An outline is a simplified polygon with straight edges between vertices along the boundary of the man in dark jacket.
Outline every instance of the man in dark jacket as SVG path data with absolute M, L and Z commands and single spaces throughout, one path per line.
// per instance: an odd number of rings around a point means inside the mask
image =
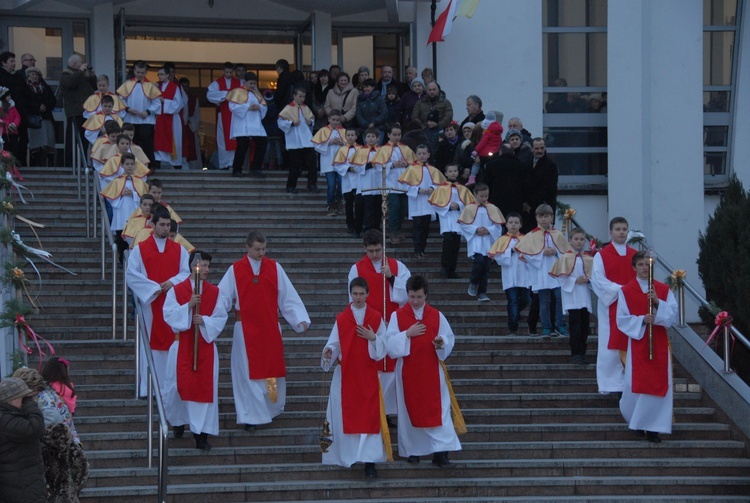
M 532 141 L 533 165 L 526 177 L 523 208 L 524 212 L 524 222 L 523 233 L 527 232 L 536 226 L 535 213 L 537 206 L 544 203 L 548 204 L 556 211 L 557 186 L 558 178 L 558 166 L 546 154 L 545 141 L 538 137 Z
M 500 155 L 495 157 L 486 164 L 483 181 L 490 187 L 489 201 L 500 209 L 504 216 L 512 212 L 521 212 L 524 200 L 523 193 L 525 169 L 522 163 L 514 154 L 512 147 L 505 142 L 500 148 Z
M 476 95 L 469 95 L 466 100 L 466 109 L 468 114 L 466 118 L 461 122 L 460 127 L 462 128 L 467 123 L 479 124 L 485 119 L 485 115 L 482 109 L 482 99 Z
M 80 131 L 84 122 L 83 111 L 83 104 L 88 97 L 97 90 L 96 75 L 90 65 L 85 64 L 81 55 L 75 53 L 69 57 L 67 67 L 61 72 L 60 85 L 64 102 L 64 109 L 67 120 L 67 130 L 65 150 L 65 162 L 68 167 L 72 162 L 72 151 L 70 138 L 75 130 Z
M 281 110 L 289 102 L 290 94 L 290 90 L 292 89 L 294 82 L 294 78 L 290 71 L 290 66 L 288 61 L 284 59 L 279 59 L 276 63 L 276 70 L 278 75 L 276 91 L 274 97 L 275 101 Z
M 384 98 L 375 87 L 376 83 L 373 79 L 367 79 L 362 84 L 363 90 L 358 96 L 357 101 L 356 118 L 360 129 L 365 130 L 369 128 L 377 128 L 380 132 L 380 143 L 382 145 L 388 118 L 388 110 L 385 104 Z
M 389 87 L 394 87 L 399 95 L 403 94 L 403 84 L 395 78 L 393 67 L 389 65 L 383 65 L 381 68 L 381 79 L 377 82 L 376 89 L 380 92 L 381 96 L 385 97 Z
M 46 503 L 46 484 L 40 440 L 45 431 L 44 418 L 33 397 L 29 396 L 32 392 L 21 379 L 13 378 L 5 378 L 0 383 L 0 500 L 4 503 Z

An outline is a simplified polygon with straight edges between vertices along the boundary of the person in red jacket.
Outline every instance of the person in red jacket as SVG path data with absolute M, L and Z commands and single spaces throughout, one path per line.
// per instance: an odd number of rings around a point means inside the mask
M 469 181 L 466 185 L 475 185 L 477 174 L 481 171 L 492 156 L 498 154 L 502 140 L 503 128 L 501 124 L 503 113 L 491 111 L 487 113 L 485 118 L 481 124 L 484 131 L 481 140 L 476 146 L 471 156 L 474 161 Z

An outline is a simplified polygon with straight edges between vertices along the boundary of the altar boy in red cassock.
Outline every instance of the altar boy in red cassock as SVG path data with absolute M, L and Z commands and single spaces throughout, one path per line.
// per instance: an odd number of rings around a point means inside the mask
M 180 113 L 184 106 L 181 89 L 177 83 L 169 79 L 168 71 L 164 68 L 160 68 L 158 72 L 159 83 L 158 85 L 161 95 L 159 99 L 161 106 L 156 118 L 154 142 L 155 157 L 157 161 L 167 162 L 176 169 L 182 169 L 182 117 Z
M 195 291 L 195 280 L 193 274 L 167 292 L 163 311 L 165 321 L 177 334 L 168 356 L 164 403 L 167 417 L 178 438 L 184 433 L 184 425 L 188 424 L 194 436 L 197 449 L 206 450 L 212 448 L 207 439 L 208 434 L 217 435 L 219 430 L 218 397 L 219 360 L 215 342 L 226 324 L 227 314 L 224 304 L 219 298 L 219 288 L 207 282 L 212 258 L 207 252 L 196 251 L 191 256 L 191 267 L 199 266 L 201 287 L 199 295 Z M 199 328 L 197 367 L 194 371 L 195 327 Z
M 311 322 L 303 303 L 281 265 L 266 257 L 266 237 L 258 231 L 252 231 L 246 238 L 247 255 L 238 260 L 228 269 L 219 286 L 227 310 L 234 309 L 235 319 L 231 357 L 231 369 L 233 390 L 238 424 L 245 424 L 245 431 L 254 431 L 257 425 L 269 423 L 284 410 L 286 395 L 284 352 L 281 329 L 278 317 L 279 312 L 296 332 L 301 333 L 306 331 Z
M 649 260 L 645 252 L 641 251 L 633 255 L 632 263 L 637 276 L 619 290 L 616 318 L 617 326 L 628 338 L 628 343 L 625 370 L 625 383 L 620 403 L 620 410 L 630 429 L 645 433 L 647 440 L 653 443 L 661 442 L 659 433 L 670 434 L 672 430 L 673 412 L 673 394 L 671 356 L 667 330 L 676 320 L 678 307 L 674 297 L 668 286 L 658 281 L 653 281 L 653 290 L 649 290 Z M 653 324 L 653 359 L 649 359 L 648 324 Z M 652 314 L 648 314 L 649 301 L 653 307 Z
M 234 65 L 230 62 L 225 62 L 223 66 L 223 75 L 211 83 L 207 89 L 207 99 L 216 106 L 216 140 L 218 155 L 219 169 L 229 169 L 233 164 L 235 151 L 237 147 L 236 140 L 230 138 L 232 116 L 227 99 L 228 92 L 241 86 L 241 81 L 233 76 Z
M 449 356 L 454 346 L 455 336 L 444 315 L 426 303 L 428 286 L 425 278 L 414 274 L 407 283 L 408 304 L 394 312 L 387 327 L 386 340 L 388 355 L 398 359 L 396 367 L 396 381 L 398 405 L 398 451 L 401 456 L 408 456 L 408 463 L 418 463 L 420 456 L 433 454 L 432 464 L 442 467 L 452 466 L 447 452 L 461 450 L 461 445 L 454 427 L 451 410 L 451 396 L 441 362 Z
M 128 263 L 126 279 L 129 287 L 140 302 L 148 335 L 158 381 L 163 397 L 166 372 L 168 352 L 175 339 L 174 330 L 164 321 L 163 308 L 166 297 L 166 292 L 189 277 L 188 254 L 186 250 L 168 237 L 171 226 L 171 218 L 166 208 L 158 208 L 152 215 L 153 234 L 131 251 Z M 147 396 L 147 370 L 145 348 L 141 344 L 140 389 L 140 396 Z
M 361 277 L 368 283 L 370 294 L 367 298 L 367 304 L 382 315 L 385 320 L 389 319 L 393 312 L 406 303 L 407 299 L 406 284 L 411 274 L 409 270 L 402 262 L 392 258 L 387 258 L 386 266 L 383 267 L 382 233 L 376 229 L 370 229 L 363 235 L 363 246 L 367 255 L 351 267 L 348 278 L 348 284 L 356 277 Z M 384 362 L 380 362 L 380 378 L 383 391 L 387 414 L 392 415 L 397 413 L 395 378 L 394 371 L 397 363 L 391 358 L 386 358 Z M 383 313 L 384 284 L 383 276 L 385 276 L 387 287 L 385 294 L 385 313 Z M 350 293 L 350 301 L 354 301 Z
M 368 282 L 358 276 L 351 281 L 349 289 L 352 303 L 338 315 L 322 355 L 322 368 L 327 371 L 336 359 L 341 363 L 336 367 L 332 379 L 326 417 L 334 440 L 328 451 L 322 455 L 322 463 L 348 467 L 357 462 L 365 462 L 365 477 L 376 478 L 375 462 L 385 462 L 386 454 L 382 432 L 387 426 L 384 407 L 381 407 L 381 394 L 378 376 L 378 362 L 386 355 L 385 333 L 386 329 L 380 313 L 367 305 L 369 291 Z

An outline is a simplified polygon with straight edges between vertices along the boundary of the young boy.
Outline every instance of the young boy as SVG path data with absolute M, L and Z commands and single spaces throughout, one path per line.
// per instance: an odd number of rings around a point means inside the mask
M 591 298 L 588 286 L 591 277 L 593 264 L 593 257 L 583 251 L 587 240 L 585 233 L 580 227 L 571 231 L 569 238 L 572 251 L 564 254 L 559 257 L 549 272 L 551 276 L 557 278 L 561 286 L 562 304 L 563 311 L 568 314 L 572 363 L 584 365 L 588 363 L 585 357 L 589 328 L 589 320 L 591 309 Z
M 474 192 L 476 202 L 465 206 L 458 220 L 462 233 L 467 241 L 467 248 L 468 256 L 473 259 L 473 263 L 468 292 L 471 297 L 477 297 L 479 302 L 487 302 L 491 299 L 486 295 L 491 261 L 488 255 L 490 249 L 494 243 L 502 234 L 502 227 L 505 222 L 505 218 L 497 207 L 488 202 L 489 196 L 489 187 L 483 183 L 477 183 Z
M 219 288 L 208 281 L 212 256 L 205 252 L 197 251 L 190 256 L 191 268 L 200 267 L 200 293 L 194 291 L 195 279 L 194 274 L 168 290 L 163 308 L 164 320 L 179 336 L 171 346 L 168 353 L 165 382 L 164 403 L 168 422 L 172 425 L 176 437 L 180 438 L 184 433 L 185 425 L 189 424 L 197 449 L 208 450 L 212 448 L 207 439 L 208 435 L 218 435 L 219 429 L 218 387 L 219 375 L 219 358 L 215 343 L 227 322 L 228 314 L 219 296 Z M 197 360 L 197 370 L 193 370 L 196 326 L 199 333 Z
M 364 191 L 382 186 L 382 168 L 378 169 L 374 163 L 380 150 L 378 146 L 379 132 L 376 128 L 368 128 L 365 132 L 365 146 L 357 151 L 352 158 L 351 164 L 360 174 L 357 192 L 362 197 L 363 230 L 379 229 L 381 221 L 381 194 L 376 191 Z
M 386 169 L 386 186 L 392 188 L 400 186 L 398 182 L 400 177 L 408 166 L 416 161 L 416 157 L 413 151 L 405 144 L 401 142 L 402 130 L 400 123 L 394 123 L 389 126 L 388 135 L 389 141 L 381 148 L 373 163 L 379 170 Z M 402 193 L 393 193 L 388 195 L 388 224 L 391 244 L 398 244 L 400 240 L 399 234 L 403 220 L 408 211 L 407 204 L 407 196 Z M 377 201 L 373 201 L 370 213 L 378 217 L 376 222 L 369 225 L 378 226 L 381 215 L 379 195 Z M 373 181 L 376 185 L 371 185 L 367 188 L 382 187 L 382 173 L 378 171 L 379 178 Z M 368 228 L 368 220 L 366 215 L 364 228 Z M 364 213 L 368 214 L 367 205 Z
M 185 105 L 179 83 L 170 79 L 170 71 L 166 66 L 158 69 L 157 75 L 159 80 L 157 86 L 161 93 L 157 100 L 160 104 L 156 117 L 153 139 L 155 161 L 156 159 L 155 170 L 162 163 L 168 164 L 175 169 L 182 169 L 182 130 L 183 126 L 182 111 Z
M 616 319 L 618 296 L 622 286 L 635 278 L 635 272 L 632 267 L 632 260 L 637 251 L 627 245 L 628 223 L 624 217 L 616 217 L 611 220 L 609 225 L 611 241 L 595 255 L 591 280 L 592 289 L 598 298 L 597 316 L 598 322 L 597 377 L 599 393 L 605 394 L 622 392 L 624 385 L 623 363 L 619 352 L 627 350 L 627 338 L 617 327 Z
M 352 159 L 361 146 L 356 144 L 357 134 L 356 128 L 347 128 L 345 132 L 345 137 L 346 145 L 339 148 L 334 159 L 332 164 L 334 168 L 341 177 L 341 185 L 345 206 L 347 233 L 351 234 L 358 238 L 361 234 L 363 225 L 363 203 L 361 193 L 358 193 L 360 176 L 362 171 L 364 171 L 364 165 L 358 166 L 351 163 Z
M 439 126 L 440 115 L 438 111 L 434 110 L 427 115 L 426 124 L 427 126 L 423 131 L 428 141 L 428 145 L 431 155 L 430 162 L 435 163 L 434 155 L 437 151 L 438 145 L 440 138 L 441 130 Z
M 101 133 L 106 133 L 104 126 L 107 121 L 113 121 L 122 126 L 122 120 L 120 116 L 113 112 L 114 102 L 114 98 L 110 95 L 104 95 L 101 99 L 100 111 L 89 116 L 82 126 L 85 131 L 84 133 L 85 137 L 93 147 Z
M 179 226 L 184 222 L 182 220 L 169 204 L 163 201 L 163 182 L 159 179 L 153 178 L 148 181 L 148 193 L 154 197 L 156 203 L 158 203 L 165 207 L 169 212 L 172 219 L 176 221 Z
M 107 75 L 102 74 L 97 77 L 97 91 L 86 99 L 83 105 L 83 117 L 87 119 L 102 109 L 102 98 L 105 96 L 110 96 L 114 99 L 112 112 L 122 117 L 125 115 L 125 104 L 120 97 L 109 89 L 109 79 Z
M 134 154 L 139 161 L 148 166 L 150 164 L 150 160 L 146 155 L 141 147 L 134 143 L 135 131 L 134 125 L 125 121 L 122 126 L 122 134 L 126 135 L 130 138 L 131 142 L 130 152 Z
M 251 139 L 254 145 L 249 173 L 251 177 L 265 177 L 261 168 L 268 142 L 267 134 L 261 122 L 267 113 L 267 106 L 265 100 L 257 87 L 257 75 L 253 72 L 248 72 L 242 87 L 231 90 L 227 95 L 228 106 L 232 116 L 229 138 L 235 139 L 237 143 L 232 166 L 232 176 L 241 178 L 246 154 L 250 147 Z
M 512 212 L 506 216 L 506 224 L 507 232 L 500 237 L 493 245 L 488 254 L 490 258 L 495 260 L 501 267 L 502 286 L 505 292 L 507 300 L 507 311 L 509 335 L 516 336 L 518 331 L 520 313 L 530 304 L 529 285 L 529 276 L 526 262 L 521 260 L 520 255 L 515 248 L 524 235 L 519 232 L 522 226 L 522 217 L 520 213 Z
M 548 273 L 559 256 L 571 250 L 569 243 L 560 231 L 552 228 L 553 212 L 552 207 L 546 204 L 541 204 L 536 209 L 537 226 L 519 242 L 515 249 L 523 255 L 529 267 L 531 288 L 533 292 L 538 292 L 540 316 L 542 324 L 542 336 L 546 337 L 557 336 L 568 336 L 564 321 L 559 283 L 552 277 Z M 551 296 L 555 295 L 555 319 L 556 327 L 552 327 L 551 316 Z
M 146 194 L 141 197 L 139 208 L 132 213 L 129 217 L 122 232 L 122 237 L 129 245 L 132 243 L 133 239 L 141 229 L 150 228 L 151 209 L 155 201 L 154 197 L 149 194 Z
M 660 443 L 659 433 L 671 434 L 673 415 L 673 395 L 671 353 L 666 329 L 676 321 L 678 307 L 674 297 L 668 286 L 658 281 L 653 281 L 653 289 L 649 289 L 649 259 L 644 251 L 640 251 L 633 255 L 632 263 L 637 277 L 624 285 L 618 293 L 616 321 L 618 327 L 628 338 L 624 385 L 619 408 L 630 429 L 645 432 L 646 439 L 653 443 Z M 653 359 L 649 359 L 648 325 L 653 325 Z M 653 314 L 648 314 L 648 303 L 653 305 Z
M 386 93 L 385 103 L 388 113 L 388 124 L 392 124 L 398 121 L 398 110 L 400 105 L 400 101 L 399 97 L 398 90 L 395 86 L 388 86 Z
M 376 229 L 366 230 L 363 236 L 363 245 L 366 255 L 351 267 L 348 277 L 349 284 L 355 277 L 362 277 L 367 283 L 371 294 L 367 299 L 368 305 L 378 312 L 386 321 L 400 307 L 406 303 L 407 299 L 406 284 L 411 275 L 410 271 L 402 262 L 389 257 L 384 262 L 382 240 L 382 233 Z M 395 366 L 395 361 L 389 357 L 383 362 L 379 363 L 380 376 L 387 414 L 396 414 L 397 407 L 396 398 L 395 377 L 393 373 Z M 384 293 L 384 284 L 387 285 Z M 385 297 L 385 306 L 382 304 Z
M 299 193 L 296 187 L 302 168 L 307 170 L 307 190 L 314 193 L 318 192 L 316 180 L 317 180 L 315 152 L 312 143 L 312 128 L 314 117 L 310 109 L 304 104 L 306 92 L 303 87 L 294 88 L 293 101 L 282 110 L 277 120 L 278 126 L 285 134 L 286 146 L 289 156 L 290 167 L 286 185 L 287 193 L 295 194 Z
M 328 117 L 328 125 L 320 129 L 315 135 L 312 140 L 315 149 L 320 155 L 320 173 L 325 175 L 327 187 L 327 212 L 328 216 L 334 216 L 338 215 L 338 207 L 342 197 L 342 176 L 338 173 L 334 167 L 334 159 L 339 150 L 346 144 L 342 135 L 346 133 L 344 129 L 341 125 L 342 115 L 340 110 L 333 109 Z
M 390 318 L 386 335 L 388 355 L 399 360 L 396 366 L 396 380 L 398 404 L 398 452 L 411 464 L 419 463 L 421 456 L 433 454 L 432 463 L 440 467 L 447 467 L 453 465 L 448 458 L 448 451 L 461 451 L 461 445 L 453 425 L 450 392 L 446 383 L 447 379 L 442 362 L 446 360 L 453 348 L 455 339 L 452 329 L 443 314 L 426 303 L 428 284 L 424 277 L 416 274 L 407 281 L 408 304 L 396 311 Z
M 417 160 L 406 169 L 399 178 L 398 182 L 407 188 L 409 218 L 413 221 L 413 233 L 414 259 L 423 259 L 431 221 L 435 219 L 435 210 L 429 202 L 429 198 L 437 187 L 446 181 L 445 177 L 434 167 L 428 164 L 430 153 L 429 147 L 425 145 L 418 145 L 416 154 Z
M 104 124 L 105 135 L 101 136 L 96 140 L 91 149 L 90 156 L 94 169 L 100 171 L 107 160 L 117 152 L 117 138 L 122 132 L 120 125 L 115 121 L 106 121 Z
M 118 135 L 116 142 L 117 152 L 110 156 L 99 172 L 103 186 L 109 183 L 115 178 L 123 173 L 121 165 L 123 155 L 129 153 L 129 149 L 131 144 L 130 139 L 125 135 Z M 136 171 L 133 175 L 145 181 L 147 176 L 150 172 L 146 166 L 136 159 Z
M 457 278 L 456 269 L 461 240 L 461 230 L 458 220 L 465 206 L 476 202 L 472 193 L 464 186 L 457 182 L 458 172 L 458 164 L 452 163 L 445 167 L 445 174 L 447 181 L 438 186 L 428 200 L 439 216 L 440 224 L 440 231 L 443 237 L 443 241 L 441 257 L 441 278 Z
M 136 166 L 136 161 L 134 156 L 129 153 L 122 154 L 122 162 L 123 174 L 117 177 L 100 192 L 111 203 L 113 210 L 113 216 L 111 224 L 111 230 L 115 232 L 118 239 L 119 239 L 127 219 L 136 209 L 140 204 L 140 197 L 146 194 L 148 190 L 147 184 L 135 176 Z
M 350 283 L 349 290 L 352 303 L 338 315 L 322 354 L 321 365 L 324 371 L 328 372 L 334 362 L 339 359 L 331 383 L 326 418 L 332 428 L 332 435 L 335 440 L 326 453 L 322 453 L 322 463 L 348 467 L 357 462 L 365 462 L 365 477 L 377 478 L 375 463 L 386 461 L 386 455 L 382 433 L 384 428 L 385 411 L 381 409 L 380 388 L 376 362 L 386 357 L 385 333 L 386 329 L 381 313 L 368 305 L 369 288 L 366 280 L 357 276 Z

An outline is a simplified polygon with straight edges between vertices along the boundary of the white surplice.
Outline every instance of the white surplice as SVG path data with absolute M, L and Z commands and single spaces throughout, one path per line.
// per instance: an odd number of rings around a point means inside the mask
M 182 136 L 183 120 L 180 112 L 186 105 L 183 99 L 182 88 L 177 84 L 177 91 L 172 99 L 165 99 L 163 103 L 163 108 L 160 107 L 159 114 L 173 114 L 172 123 L 173 141 L 175 156 L 173 157 L 171 152 L 155 151 L 154 153 L 156 161 L 161 161 L 169 163 L 173 166 L 182 166 Z M 156 84 L 163 93 L 168 86 L 168 82 Z

